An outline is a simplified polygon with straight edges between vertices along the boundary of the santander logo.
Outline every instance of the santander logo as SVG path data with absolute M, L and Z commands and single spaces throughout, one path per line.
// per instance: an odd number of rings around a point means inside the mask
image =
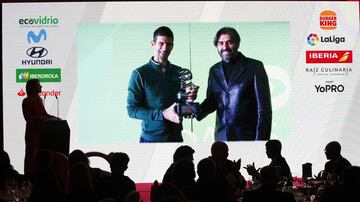
M 46 97 L 50 96 L 54 97 L 57 96 L 57 97 L 61 96 L 62 91 L 57 90 L 45 91 L 47 90 L 40 92 L 39 94 L 41 97 L 48 96 Z M 18 96 L 22 97 L 26 95 L 26 92 L 22 89 L 18 91 L 17 94 Z
M 22 97 L 26 95 L 25 91 L 22 89 L 17 93 L 17 95 Z

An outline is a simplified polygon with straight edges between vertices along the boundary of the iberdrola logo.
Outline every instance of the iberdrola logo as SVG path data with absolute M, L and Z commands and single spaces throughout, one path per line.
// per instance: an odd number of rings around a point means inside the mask
M 18 80 L 28 80 L 29 78 L 29 72 L 21 72 L 23 73 L 19 74 L 18 78 L 20 79 Z
M 317 34 L 312 33 L 308 35 L 307 38 L 307 43 L 312 46 L 315 46 L 319 41 L 319 36 L 318 38 Z

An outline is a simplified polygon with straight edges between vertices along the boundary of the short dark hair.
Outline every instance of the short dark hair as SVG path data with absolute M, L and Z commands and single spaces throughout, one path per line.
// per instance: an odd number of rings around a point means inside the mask
M 119 170 L 125 171 L 130 160 L 129 156 L 125 153 L 121 152 L 116 152 L 112 154 L 110 164 L 111 170 Z
M 276 139 L 271 139 L 273 140 L 268 140 L 265 145 L 267 146 L 265 147 L 273 153 L 275 152 L 276 153 L 281 153 L 282 145 L 280 141 Z
M 179 147 L 178 147 L 174 153 L 173 156 L 173 160 L 174 162 L 184 158 L 192 157 L 193 153 L 194 155 L 195 150 L 189 146 L 188 145 L 184 145 Z
M 332 141 L 328 143 L 325 148 L 326 151 L 329 152 L 337 154 L 340 154 L 341 150 L 341 146 L 339 142 L 335 141 Z
M 234 28 L 230 27 L 224 27 L 222 28 L 217 32 L 213 42 L 215 47 L 217 46 L 217 43 L 220 36 L 224 34 L 229 34 L 234 41 L 237 46 L 239 46 L 240 42 L 240 37 L 238 33 Z
M 153 36 L 153 41 L 155 42 L 158 36 L 164 36 L 169 37 L 173 40 L 171 41 L 174 41 L 174 36 L 172 31 L 169 27 L 163 26 L 162 26 L 158 28 L 154 31 Z

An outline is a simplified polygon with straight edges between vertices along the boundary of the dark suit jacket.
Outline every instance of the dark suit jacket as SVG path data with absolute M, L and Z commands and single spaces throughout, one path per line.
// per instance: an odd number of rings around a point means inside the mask
M 206 99 L 200 104 L 200 113 L 197 120 L 200 120 L 216 110 L 216 117 L 215 140 L 227 141 L 250 140 L 270 140 L 272 113 L 271 102 L 268 78 L 263 65 L 260 61 L 248 58 L 239 52 L 232 74 L 228 82 L 226 81 L 221 61 L 210 68 L 208 82 Z

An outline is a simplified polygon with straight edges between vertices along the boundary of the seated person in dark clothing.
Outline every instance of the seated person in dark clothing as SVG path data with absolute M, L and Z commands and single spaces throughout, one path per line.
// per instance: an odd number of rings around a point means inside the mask
M 350 166 L 351 164 L 348 160 L 341 155 L 341 147 L 340 143 L 336 141 L 332 141 L 327 144 L 325 148 L 325 153 L 326 157 L 329 161 L 326 162 L 323 175 L 323 176 L 328 179 L 322 179 L 325 180 L 331 180 L 333 184 L 334 183 L 338 183 L 339 179 L 341 182 L 343 179 L 343 174 L 342 174 L 345 167 Z
M 328 202 L 349 201 L 360 201 L 360 193 L 359 195 L 360 187 L 360 167 L 358 166 L 349 166 L 345 168 L 344 169 L 343 175 L 344 179 L 343 184 L 337 184 L 334 186 L 327 186 L 322 194 L 320 195 L 319 200 L 321 202 Z
M 108 176 L 109 174 L 108 172 L 103 170 L 99 168 L 96 168 L 90 167 L 90 163 L 88 158 L 84 152 L 82 150 L 76 149 L 77 150 L 73 150 L 69 155 L 69 168 L 71 168 L 71 166 L 77 162 L 83 162 L 89 167 L 92 180 L 93 188 L 96 192 L 98 188 L 100 180 L 105 176 Z
M 280 141 L 278 140 L 273 139 L 267 141 L 265 146 L 266 148 L 266 152 L 267 156 L 271 159 L 269 166 L 270 166 L 281 169 L 279 174 L 281 178 L 282 177 L 287 178 L 291 180 L 292 176 L 291 175 L 290 168 L 285 159 L 281 154 L 281 152 L 282 146 Z M 259 174 L 258 170 L 260 169 L 256 169 L 254 163 L 252 165 L 250 164 L 245 167 L 244 167 L 247 171 L 249 175 L 250 175 L 255 179 L 259 177 Z
M 111 176 L 107 176 L 102 179 L 100 183 L 99 190 L 99 195 L 103 198 L 110 197 L 114 199 L 118 202 L 122 202 L 128 193 L 136 190 L 135 182 L 128 177 L 123 174 L 128 169 L 128 163 L 130 159 L 126 153 L 117 152 L 112 154 L 110 166 L 111 170 Z
M 212 144 L 211 151 L 211 159 L 215 162 L 216 166 L 216 177 L 217 183 L 222 184 L 228 188 L 228 193 L 230 198 L 238 198 L 241 190 L 245 188 L 246 184 L 246 180 L 240 172 L 241 162 L 241 158 L 236 161 L 232 161 L 228 159 L 228 154 L 229 149 L 226 143 L 221 141 L 217 141 Z
M 20 184 L 22 180 L 25 180 L 25 177 L 19 174 L 13 167 L 10 161 L 10 158 L 7 152 L 1 149 L 0 154 L 0 198 L 9 193 L 11 193 L 7 191 L 13 187 L 11 186 L 15 186 Z
M 198 178 L 194 185 L 191 188 L 183 190 L 183 192 L 188 199 L 197 201 L 206 202 L 216 202 L 225 201 L 227 196 L 226 187 L 220 185 L 216 183 L 216 165 L 214 161 L 210 158 L 204 158 L 198 163 L 197 168 Z
M 70 169 L 69 176 L 68 184 L 69 190 L 66 197 L 67 202 L 76 202 L 80 201 L 87 202 L 93 202 L 97 201 L 95 193 L 94 193 L 90 169 L 86 163 L 80 161 L 73 164 L 72 165 Z
M 276 190 L 277 185 L 279 181 L 279 177 L 276 169 L 272 166 L 265 166 L 260 170 L 260 175 L 261 187 L 255 190 L 250 191 L 246 191 L 244 194 L 243 202 L 295 202 L 295 199 L 293 194 L 288 192 L 283 192 Z
M 162 182 L 173 182 L 173 177 L 174 179 L 173 172 L 175 163 L 180 160 L 185 158 L 190 160 L 193 161 L 193 155 L 195 151 L 191 147 L 187 145 L 184 145 L 177 148 L 173 155 L 173 162 L 167 170 L 163 178 Z

